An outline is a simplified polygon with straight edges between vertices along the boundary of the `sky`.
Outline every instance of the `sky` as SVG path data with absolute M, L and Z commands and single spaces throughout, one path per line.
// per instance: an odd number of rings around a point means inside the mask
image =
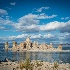
M 38 41 L 40 43 L 70 43 L 70 0 L 0 0 L 0 43 L 8 41 L 8 42 L 12 42 L 14 40 L 18 42 L 19 42 L 23 41 L 22 42 L 28 37 L 30 37 L 30 38 L 32 42 L 34 41 Z

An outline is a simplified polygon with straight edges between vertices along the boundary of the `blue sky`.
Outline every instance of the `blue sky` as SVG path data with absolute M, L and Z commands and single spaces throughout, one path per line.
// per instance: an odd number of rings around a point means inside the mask
M 51 43 L 49 42 L 54 43 L 69 43 L 70 41 L 70 0 L 0 0 L 0 42 L 4 42 L 9 41 L 7 42 L 12 42 L 12 40 L 16 40 L 17 42 L 24 41 L 26 37 L 30 36 L 31 40 L 34 41 L 34 40 L 39 42 L 40 43 Z

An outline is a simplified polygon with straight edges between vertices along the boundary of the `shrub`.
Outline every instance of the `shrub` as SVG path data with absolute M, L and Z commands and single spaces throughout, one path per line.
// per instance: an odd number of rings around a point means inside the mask
M 22 70 L 24 68 L 27 70 L 33 70 L 33 63 L 32 65 L 29 59 L 27 59 L 23 62 L 25 63 L 20 63 L 20 69 Z

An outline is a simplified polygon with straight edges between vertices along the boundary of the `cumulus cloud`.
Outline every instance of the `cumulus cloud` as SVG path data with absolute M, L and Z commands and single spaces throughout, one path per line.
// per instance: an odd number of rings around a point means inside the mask
M 36 9 L 36 12 L 42 12 L 42 10 L 47 10 L 51 8 L 49 7 L 43 7 Z
M 70 25 L 68 26 L 67 24 L 66 26 L 59 29 L 61 33 L 68 32 L 70 33 Z
M 21 19 L 24 19 L 22 18 L 27 19 L 48 19 L 57 17 L 57 15 L 54 15 L 54 14 L 50 16 L 49 16 L 44 13 L 38 14 L 34 14 L 30 13 L 30 14 L 24 16 L 18 19 L 21 21 Z
M 29 31 L 33 32 L 34 31 L 35 32 L 40 30 L 39 26 L 40 20 L 41 19 L 48 19 L 56 17 L 56 15 L 54 15 L 48 16 L 43 13 L 37 15 L 35 14 L 30 13 L 30 14 L 24 16 L 18 19 L 18 22 L 12 26 L 16 26 L 14 27 L 18 30 L 16 31 L 24 31 L 24 32 L 26 31 L 31 32 Z
M 48 23 L 45 25 L 40 26 L 40 30 L 45 31 L 47 31 L 58 30 L 63 33 L 64 32 L 70 32 L 70 20 L 66 22 L 60 22 L 56 21 Z
M 8 15 L 7 11 L 3 9 L 0 9 L 0 15 Z
M 51 34 L 44 34 L 46 35 L 40 34 L 20 34 L 22 35 L 12 36 L 7 37 L 12 40 L 14 39 L 21 38 L 26 38 L 30 36 L 31 39 L 34 39 L 41 38 L 39 39 L 44 38 L 51 38 L 55 36 Z
M 40 26 L 40 30 L 46 31 L 50 31 L 54 30 L 59 29 L 65 26 L 64 22 L 61 22 L 56 21 L 48 23 L 45 25 Z
M 60 32 L 70 32 L 70 20 L 67 22 L 62 22 L 56 21 L 50 22 L 46 24 L 40 25 L 40 20 L 43 19 L 48 19 L 56 17 L 58 15 L 54 15 L 48 16 L 44 14 L 46 13 L 37 14 L 39 15 L 33 14 L 30 13 L 30 14 L 24 16 L 18 19 L 18 21 L 15 25 L 14 23 L 14 27 L 15 27 L 17 31 L 30 32 L 36 32 L 43 31 L 47 31 L 60 30 Z
M 16 3 L 17 2 L 12 2 L 9 4 L 14 6 Z
M 29 14 L 27 15 L 26 15 L 18 19 L 18 23 L 17 23 L 13 25 L 17 30 L 18 31 L 30 32 L 31 30 L 31 32 L 36 31 L 38 30 L 36 28 L 38 27 L 35 25 L 39 24 L 39 20 L 35 19 L 37 18 L 37 15 Z
M 70 33 L 70 20 L 67 22 L 65 22 L 63 27 L 59 29 L 61 33 L 62 31 L 62 33 L 66 32 Z
M 18 31 L 29 32 L 38 32 L 39 30 L 37 29 L 39 29 L 37 25 L 31 25 L 27 26 L 29 25 L 24 26 L 20 26 L 16 25 L 15 27 L 17 32 Z
M 8 30 L 12 29 L 13 31 L 13 26 L 14 22 L 10 21 L 12 20 L 1 18 L 0 16 L 0 30 Z
M 42 37 L 46 38 L 50 38 L 55 36 L 51 34 L 50 34 L 46 34 Z
M 28 37 L 28 34 L 20 34 L 22 35 L 13 36 L 9 36 L 8 39 L 13 40 L 17 38 L 24 38 Z
M 41 19 L 48 19 L 56 17 L 58 15 L 54 15 L 48 16 L 44 13 L 38 14 L 39 15 L 35 14 L 30 13 L 30 14 L 24 16 L 18 19 L 17 23 L 15 23 L 11 21 L 8 19 L 4 19 L 0 17 L 0 26 L 1 28 L 0 29 L 4 29 L 6 27 L 4 27 L 6 24 L 7 28 L 9 25 L 9 28 L 13 28 L 17 31 L 30 32 L 38 32 L 47 31 L 51 31 L 58 30 L 63 33 L 64 32 L 70 32 L 70 20 L 66 22 L 63 22 L 55 21 L 44 24 L 41 25 L 40 22 Z M 2 28 L 3 26 L 4 28 Z
M 31 35 L 30 39 L 31 38 L 41 38 L 43 36 L 40 34 L 36 35 Z
M 36 24 L 40 23 L 38 22 L 40 21 L 35 19 L 39 16 L 38 15 L 32 14 L 31 13 L 29 14 L 24 16 L 18 19 L 18 24 L 21 25 L 27 25 Z
M 12 24 L 13 22 L 11 20 L 2 18 L 0 16 L 0 25 L 3 24 L 3 25 L 8 24 Z
M 39 19 L 47 19 L 54 18 L 58 15 L 54 15 L 54 14 L 50 16 L 49 16 L 44 13 L 38 14 L 39 15 L 35 14 L 30 13 L 30 14 L 24 16 L 18 19 L 18 21 L 21 25 L 22 23 L 25 24 L 38 24 L 39 22 L 38 18 Z

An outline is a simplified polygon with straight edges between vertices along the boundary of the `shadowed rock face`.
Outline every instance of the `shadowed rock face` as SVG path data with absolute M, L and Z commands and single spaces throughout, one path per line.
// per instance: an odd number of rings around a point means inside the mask
M 32 48 L 33 47 L 33 43 L 32 42 L 30 47 Z
M 24 46 L 24 50 L 26 47 L 26 42 L 24 42 L 23 44 Z
M 58 49 L 61 49 L 62 51 L 62 47 L 61 43 L 58 47 Z
M 29 37 L 23 42 L 22 42 L 18 45 L 17 46 L 17 42 L 14 41 L 13 44 L 12 50 L 18 50 L 16 51 L 21 50 L 19 51 L 28 50 L 32 50 L 37 51 L 42 50 L 40 51 L 46 50 L 44 51 L 51 50 L 62 50 L 62 45 L 59 45 L 57 49 L 53 47 L 52 43 L 50 43 L 50 45 L 44 43 L 40 44 L 37 44 L 39 43 L 35 41 L 32 43 Z

